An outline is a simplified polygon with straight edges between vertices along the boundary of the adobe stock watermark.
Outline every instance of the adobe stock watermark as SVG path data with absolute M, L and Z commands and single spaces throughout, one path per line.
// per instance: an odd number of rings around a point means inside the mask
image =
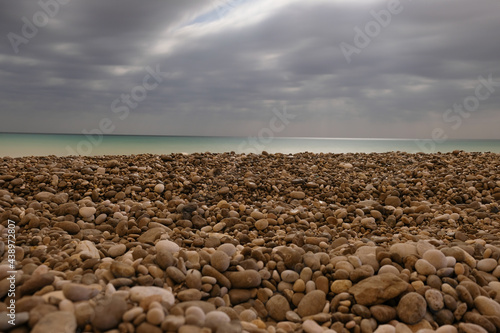
M 112 101 L 110 105 L 110 112 L 121 121 L 125 120 L 129 116 L 131 109 L 134 110 L 147 98 L 148 93 L 156 89 L 167 77 L 169 73 L 160 71 L 160 65 L 156 65 L 155 68 L 149 66 L 145 68 L 146 74 L 143 78 L 142 83 L 133 87 L 129 93 L 123 93 L 117 98 Z M 111 118 L 105 117 L 100 120 L 97 127 L 90 130 L 83 129 L 81 133 L 85 136 L 85 139 L 80 140 L 74 148 L 68 145 L 66 147 L 67 155 L 90 155 L 94 147 L 98 146 L 102 143 L 104 135 L 113 133 L 116 128 L 116 118 L 114 122 Z
M 480 108 L 481 103 L 487 100 L 496 91 L 495 87 L 500 87 L 500 81 L 494 81 L 491 74 L 486 78 L 479 76 L 478 81 L 474 89 L 474 93 L 464 98 L 461 103 L 454 103 L 452 107 L 448 109 L 442 114 L 442 118 L 445 123 L 451 125 L 451 129 L 455 131 L 459 129 L 463 123 L 464 119 L 468 118 Z M 440 127 L 435 127 L 431 132 L 431 139 L 420 140 L 420 138 L 414 141 L 422 152 L 435 152 L 437 145 L 445 142 L 449 138 L 445 130 Z
M 368 47 L 372 41 L 379 36 L 383 28 L 387 28 L 392 21 L 393 16 L 400 14 L 404 8 L 399 0 L 389 0 L 386 4 L 386 9 L 382 9 L 378 11 L 371 9 L 370 14 L 374 19 L 367 22 L 362 29 L 356 25 L 354 28 L 354 32 L 353 45 L 342 41 L 339 45 L 342 53 L 346 59 L 347 63 L 351 63 L 353 54 L 359 55 L 361 51 Z
M 245 139 L 238 147 L 238 153 L 253 153 L 258 154 L 265 150 L 266 145 L 270 144 L 274 140 L 275 134 L 282 132 L 290 123 L 290 121 L 297 117 L 295 115 L 287 113 L 286 105 L 282 105 L 282 110 L 280 110 L 275 107 L 271 110 L 274 115 L 269 121 L 268 126 L 260 129 L 256 136 L 250 136 Z
M 19 47 L 24 44 L 28 44 L 31 40 L 37 36 L 39 32 L 39 28 L 45 27 L 50 21 L 53 18 L 60 12 L 60 6 L 65 5 L 73 0 L 39 0 L 37 3 L 41 9 L 37 11 L 32 15 L 31 20 L 24 15 L 21 19 L 22 23 L 20 31 L 20 34 L 13 32 L 8 32 L 7 37 L 15 54 L 18 54 L 20 51 Z

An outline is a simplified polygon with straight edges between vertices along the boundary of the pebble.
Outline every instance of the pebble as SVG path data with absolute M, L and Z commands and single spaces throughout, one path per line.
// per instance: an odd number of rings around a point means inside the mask
M 205 319 L 205 326 L 214 330 L 221 325 L 226 324 L 224 323 L 229 323 L 231 320 L 227 314 L 221 311 L 212 311 L 208 313 L 207 312 Z
M 266 304 L 266 308 L 268 312 L 270 317 L 277 321 L 282 321 L 286 319 L 286 315 L 289 310 L 290 312 L 290 305 L 288 301 L 284 296 L 280 295 L 275 295 L 269 299 Z
M 479 270 L 486 272 L 490 272 L 497 268 L 498 264 L 497 260 L 491 258 L 487 258 L 487 259 L 478 260 L 476 268 Z
M 427 302 L 429 308 L 434 311 L 438 311 L 442 309 L 444 306 L 444 301 L 442 293 L 438 290 L 434 289 L 427 289 L 425 293 L 425 298 Z
M 48 314 L 42 317 L 36 324 L 31 331 L 33 333 L 45 333 L 49 332 L 68 333 L 73 333 L 76 331 L 77 327 L 76 317 L 71 313 L 66 312 L 62 311 L 57 311 Z
M 230 258 L 226 253 L 226 252 L 220 250 L 216 250 L 211 256 L 210 261 L 211 266 L 220 272 L 224 272 L 229 268 L 230 262 Z
M 422 258 L 428 262 L 432 265 L 438 270 L 447 266 L 447 260 L 444 254 L 439 250 L 428 250 L 423 254 Z
M 314 315 L 322 311 L 324 306 L 326 302 L 326 295 L 323 291 L 319 290 L 313 290 L 305 295 L 299 303 L 297 307 L 297 313 L 303 318 L 309 316 Z
M 88 300 L 94 297 L 101 291 L 97 288 L 90 286 L 83 285 L 74 283 L 68 283 L 63 286 L 62 290 L 65 297 L 70 300 L 74 302 L 82 301 L 84 300 Z
M 17 305 L 18 332 L 34 329 L 55 312 L 74 316 L 69 331 L 135 332 L 144 333 L 168 331 L 191 332 L 335 332 L 454 332 L 496 332 L 500 326 L 499 218 L 500 182 L 494 178 L 497 154 L 456 152 L 435 154 L 267 154 L 193 154 L 106 156 L 0 158 L 0 215 L 3 221 L 10 219 L 16 221 Z M 9 266 L 0 264 L 0 294 L 5 298 L 9 288 Z M 59 331 L 57 321 L 41 331 Z M 7 244 L 0 241 L 0 255 L 6 256 Z M 0 331 L 6 331 L 7 322 L 0 317 Z M 7 305 L 0 302 L 0 313 Z M 0 231 L 6 232 L 5 222 Z
M 432 275 L 436 274 L 436 267 L 426 260 L 424 259 L 418 259 L 416 263 L 415 264 L 415 268 L 418 273 L 424 275 Z
M 79 210 L 79 215 L 85 219 L 87 219 L 93 216 L 96 212 L 96 208 L 92 207 L 81 207 Z
M 323 332 L 323 328 L 314 321 L 309 319 L 307 320 L 305 320 L 302 325 L 304 331 L 308 333 L 319 333 Z
M 479 296 L 474 299 L 474 305 L 482 315 L 490 316 L 494 316 L 495 317 L 500 318 L 500 303 L 485 296 Z
M 409 284 L 394 274 L 382 274 L 367 278 L 359 282 L 349 289 L 349 293 L 353 294 L 357 303 L 363 305 L 369 305 L 380 304 L 386 301 L 397 297 L 407 289 L 408 285 Z
M 415 292 L 410 292 L 402 297 L 398 304 L 397 309 L 397 315 L 404 323 L 412 325 L 418 323 L 424 316 L 426 312 L 427 304 L 425 299 L 419 294 Z
M 114 245 L 108 249 L 108 253 L 110 257 L 115 258 L 122 255 L 126 252 L 127 249 L 125 244 L 118 244 Z

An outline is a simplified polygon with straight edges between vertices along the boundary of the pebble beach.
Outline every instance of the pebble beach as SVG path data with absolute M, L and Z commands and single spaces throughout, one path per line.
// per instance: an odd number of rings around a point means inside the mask
M 382 333 L 432 332 L 447 333 L 500 332 L 500 154 L 455 152 L 430 154 L 389 153 L 315 154 L 259 154 L 211 153 L 78 157 L 0 157 L 0 332 L 70 333 L 75 332 L 142 333 L 179 332 L 229 333 L 233 332 Z

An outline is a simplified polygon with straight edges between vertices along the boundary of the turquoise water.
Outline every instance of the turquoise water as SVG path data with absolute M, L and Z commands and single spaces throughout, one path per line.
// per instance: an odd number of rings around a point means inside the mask
M 328 138 L 259 138 L 231 137 L 190 137 L 168 136 L 121 136 L 87 137 L 83 135 L 48 134 L 0 134 L 0 156 L 9 156 L 13 157 L 51 155 L 61 156 L 74 155 L 123 155 L 147 153 L 161 154 L 176 153 L 215 152 L 259 153 L 264 150 L 270 153 L 296 153 L 300 152 L 329 153 L 339 153 L 358 152 L 362 153 L 398 151 L 413 153 L 420 152 L 430 153 L 437 152 L 449 152 L 457 149 L 472 152 L 491 152 L 500 153 L 500 140 L 450 140 L 440 143 L 429 140 L 399 139 L 350 139 Z

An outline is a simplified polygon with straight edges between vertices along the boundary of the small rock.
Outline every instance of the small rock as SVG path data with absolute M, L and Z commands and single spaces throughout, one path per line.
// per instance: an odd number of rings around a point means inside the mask
M 444 306 L 444 301 L 442 293 L 439 290 L 435 289 L 428 289 L 425 293 L 425 298 L 430 309 L 434 311 L 437 311 L 441 310 Z
M 388 206 L 399 207 L 401 204 L 401 199 L 400 201 L 399 197 L 393 196 L 388 196 L 385 200 L 385 205 Z
M 127 249 L 125 244 L 118 244 L 114 245 L 108 249 L 108 253 L 110 257 L 115 258 L 122 255 L 126 252 Z
M 121 262 L 115 261 L 112 262 L 110 269 L 114 276 L 118 278 L 124 277 L 126 278 L 131 277 L 135 275 L 135 269 L 131 266 Z
M 290 197 L 294 199 L 304 199 L 305 197 L 305 193 L 301 191 L 293 191 L 290 193 Z
M 88 300 L 94 297 L 99 293 L 98 289 L 93 287 L 74 283 L 68 283 L 63 286 L 62 290 L 65 297 L 74 302 L 82 301 L 84 300 Z
M 429 262 L 432 265 L 438 270 L 447 266 L 447 260 L 445 255 L 439 250 L 428 250 L 423 254 L 422 258 Z
M 165 188 L 164 184 L 160 184 L 162 183 L 155 185 L 154 190 L 155 192 L 159 194 L 163 193 L 163 192 Z
M 359 282 L 348 290 L 349 292 L 354 295 L 357 303 L 363 305 L 371 305 L 380 304 L 390 299 L 397 297 L 407 289 L 408 283 L 397 276 L 389 273 L 390 274 L 382 274 L 373 276 Z
M 474 304 L 477 310 L 484 316 L 495 316 L 500 319 L 500 304 L 494 300 L 484 296 L 479 296 L 474 299 Z
M 77 325 L 76 318 L 74 314 L 62 311 L 58 311 L 56 312 L 52 312 L 41 318 L 33 328 L 32 333 L 45 333 L 49 332 L 68 333 L 73 333 L 77 330 Z
M 326 300 L 326 295 L 323 291 L 319 290 L 313 290 L 305 295 L 299 303 L 297 307 L 297 312 L 302 318 L 308 316 L 314 315 L 321 312 L 325 306 Z
M 227 274 L 233 288 L 244 288 L 242 289 L 258 287 L 261 283 L 262 278 L 258 271 L 252 270 L 247 270 L 243 271 L 226 273 Z
M 96 212 L 96 208 L 92 207 L 81 207 L 79 210 L 79 214 L 85 219 L 92 217 Z
M 488 259 L 483 259 L 478 261 L 477 264 L 477 269 L 486 272 L 490 272 L 494 270 L 498 265 L 498 264 L 497 260 L 490 258 L 486 258 Z
M 426 300 L 419 294 L 415 292 L 410 292 L 402 297 L 397 307 L 397 312 L 398 316 L 404 323 L 412 325 L 418 323 L 424 316 L 426 312 L 427 306 Z
M 270 317 L 277 321 L 284 321 L 286 318 L 286 314 L 289 310 L 290 312 L 290 307 L 289 303 L 285 297 L 281 295 L 277 294 L 279 295 L 275 295 L 268 300 L 266 304 L 266 308 L 268 312 Z
M 211 266 L 218 270 L 220 272 L 224 272 L 229 268 L 230 262 L 230 258 L 225 252 L 218 250 L 211 255 L 210 262 Z

